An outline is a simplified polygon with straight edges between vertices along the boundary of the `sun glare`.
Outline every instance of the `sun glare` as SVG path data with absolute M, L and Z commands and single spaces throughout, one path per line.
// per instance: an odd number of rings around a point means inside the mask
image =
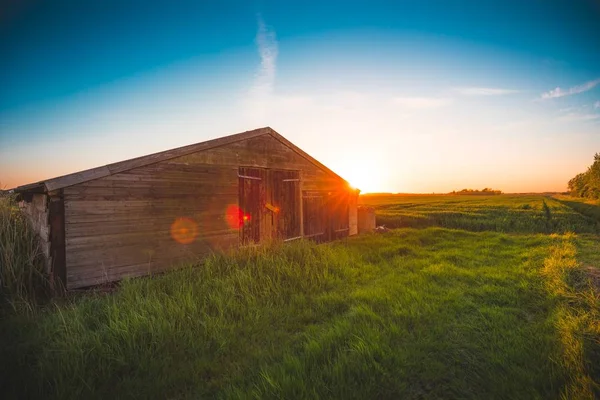
M 380 191 L 384 191 L 385 177 L 381 174 L 380 169 L 373 165 L 363 165 L 358 166 L 356 165 L 350 165 L 345 168 L 340 168 L 340 175 L 347 180 L 353 188 L 360 189 L 362 193 L 367 193 Z

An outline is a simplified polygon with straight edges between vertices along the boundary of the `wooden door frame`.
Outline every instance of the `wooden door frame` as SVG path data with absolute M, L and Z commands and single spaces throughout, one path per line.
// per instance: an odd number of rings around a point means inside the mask
M 273 203 L 274 187 L 273 181 L 274 177 L 273 172 L 277 171 L 297 173 L 297 178 L 299 183 L 298 192 L 296 200 L 298 204 L 296 211 L 299 225 L 299 236 L 290 238 L 283 239 L 284 241 L 297 239 L 304 237 L 303 192 L 303 187 L 302 170 L 294 170 L 288 169 L 247 166 L 238 166 L 238 205 L 240 212 L 245 213 L 242 207 L 242 188 L 240 185 L 241 179 L 258 180 L 263 183 L 263 190 L 259 191 L 262 198 L 259 199 L 258 213 L 259 217 L 258 240 L 250 243 L 245 243 L 244 239 L 244 235 L 242 231 L 243 225 L 240 226 L 240 246 L 246 246 L 253 245 L 270 240 L 276 237 L 275 228 L 272 211 L 265 211 L 268 209 L 267 204 Z M 247 175 L 241 172 L 250 169 L 262 171 L 259 177 Z

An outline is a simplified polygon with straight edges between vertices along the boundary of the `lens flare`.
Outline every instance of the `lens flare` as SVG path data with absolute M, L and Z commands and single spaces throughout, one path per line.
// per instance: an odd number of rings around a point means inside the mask
M 185 217 L 177 218 L 173 223 L 170 230 L 171 236 L 174 240 L 181 244 L 189 244 L 193 242 L 196 238 L 198 234 L 198 227 L 196 223 L 193 219 Z
M 244 224 L 243 217 L 243 212 L 237 205 L 231 204 L 227 206 L 225 218 L 228 226 L 232 229 L 238 229 Z
M 226 210 L 225 219 L 228 225 L 232 229 L 240 229 L 244 225 L 251 222 L 252 215 L 244 212 L 241 208 L 236 205 L 229 205 Z

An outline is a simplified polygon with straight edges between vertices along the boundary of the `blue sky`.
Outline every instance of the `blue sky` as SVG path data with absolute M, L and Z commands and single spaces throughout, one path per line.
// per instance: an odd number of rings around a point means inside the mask
M 272 127 L 364 191 L 441 192 L 465 188 L 493 187 L 507 191 L 565 190 L 568 179 L 587 168 L 600 146 L 600 5 L 592 1 L 495 1 L 242 2 L 93 2 L 17 2 L 0 17 L 0 185 L 12 186 L 267 125 Z

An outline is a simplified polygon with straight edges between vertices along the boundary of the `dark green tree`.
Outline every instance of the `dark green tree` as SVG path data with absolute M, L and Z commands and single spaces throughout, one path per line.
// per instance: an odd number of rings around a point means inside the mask
M 588 167 L 587 171 L 578 174 L 568 182 L 568 186 L 570 194 L 577 197 L 589 198 L 596 199 L 600 199 L 600 153 L 596 153 L 594 156 L 594 161 L 592 165 Z

